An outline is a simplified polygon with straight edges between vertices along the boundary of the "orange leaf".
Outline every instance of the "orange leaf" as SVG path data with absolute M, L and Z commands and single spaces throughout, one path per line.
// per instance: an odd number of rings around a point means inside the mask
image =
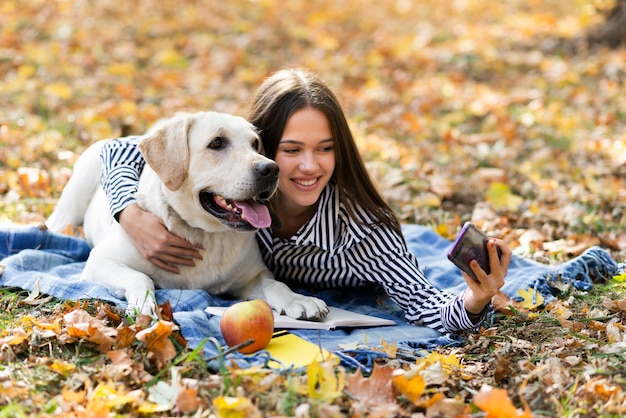
M 157 367 L 161 368 L 167 364 L 176 354 L 176 350 L 169 338 L 173 331 L 179 328 L 173 323 L 167 321 L 159 320 L 152 326 L 137 333 L 136 338 L 145 344 L 149 353 L 155 360 Z
M 393 373 L 391 378 L 393 387 L 397 390 L 411 402 L 416 403 L 423 393 L 427 385 L 417 369 L 412 370 L 407 372 L 401 369 L 397 369 Z
M 114 338 L 117 333 L 116 329 L 107 326 L 104 322 L 93 317 L 83 309 L 76 309 L 64 315 L 63 320 L 67 327 L 67 334 L 73 337 L 81 338 L 99 345 L 100 352 L 108 352 L 114 343 Z
M 198 390 L 194 388 L 186 388 L 181 390 L 176 401 L 176 406 L 183 414 L 188 413 L 194 412 L 198 410 L 202 404 L 202 399 L 198 395 Z
M 506 390 L 494 388 L 488 385 L 483 385 L 480 390 L 479 393 L 474 396 L 473 403 L 480 409 L 487 413 L 487 418 L 511 418 L 515 417 L 522 418 L 532 418 L 531 412 L 526 406 L 523 412 L 518 410 L 512 403 Z
M 361 402 L 369 406 L 374 406 L 394 403 L 396 399 L 391 381 L 393 367 L 382 367 L 374 366 L 371 374 L 369 378 L 364 377 L 360 369 L 355 373 L 346 377 L 346 390 Z

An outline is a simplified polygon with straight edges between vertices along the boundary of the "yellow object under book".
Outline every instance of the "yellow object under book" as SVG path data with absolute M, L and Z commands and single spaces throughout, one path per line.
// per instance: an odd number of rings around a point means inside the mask
M 270 353 L 272 360 L 269 361 L 268 366 L 275 369 L 290 368 L 290 367 L 297 368 L 307 366 L 314 362 L 328 361 L 329 359 L 335 363 L 339 364 L 339 357 L 313 343 L 287 331 L 283 330 L 274 333 L 272 339 L 264 349 Z

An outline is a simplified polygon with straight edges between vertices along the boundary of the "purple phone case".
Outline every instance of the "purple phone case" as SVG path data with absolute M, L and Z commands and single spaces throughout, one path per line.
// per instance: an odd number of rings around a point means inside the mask
M 469 222 L 466 222 L 457 236 L 448 252 L 448 258 L 458 267 L 476 281 L 478 280 L 469 265 L 472 259 L 475 259 L 484 271 L 489 274 L 491 270 L 489 263 L 489 258 L 487 248 L 488 237 L 473 224 Z

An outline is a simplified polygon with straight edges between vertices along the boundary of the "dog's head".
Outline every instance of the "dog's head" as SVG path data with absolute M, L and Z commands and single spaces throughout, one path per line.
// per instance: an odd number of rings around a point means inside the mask
M 271 222 L 266 203 L 278 186 L 278 167 L 276 163 L 262 155 L 260 139 L 254 126 L 241 117 L 215 112 L 200 112 L 195 114 L 175 117 L 142 138 L 139 147 L 146 161 L 155 172 L 165 186 L 167 203 L 190 225 L 212 232 L 225 228 L 246 231 L 269 226 Z

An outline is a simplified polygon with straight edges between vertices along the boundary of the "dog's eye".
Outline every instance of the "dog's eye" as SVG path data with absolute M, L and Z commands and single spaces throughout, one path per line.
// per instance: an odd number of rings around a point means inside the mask
M 258 140 L 254 140 L 253 145 L 252 143 L 253 149 L 254 149 L 260 152 L 261 150 L 260 141 Z
M 223 147 L 225 144 L 225 140 L 221 137 L 216 137 L 209 143 L 208 148 L 210 149 L 217 150 L 223 148 Z

